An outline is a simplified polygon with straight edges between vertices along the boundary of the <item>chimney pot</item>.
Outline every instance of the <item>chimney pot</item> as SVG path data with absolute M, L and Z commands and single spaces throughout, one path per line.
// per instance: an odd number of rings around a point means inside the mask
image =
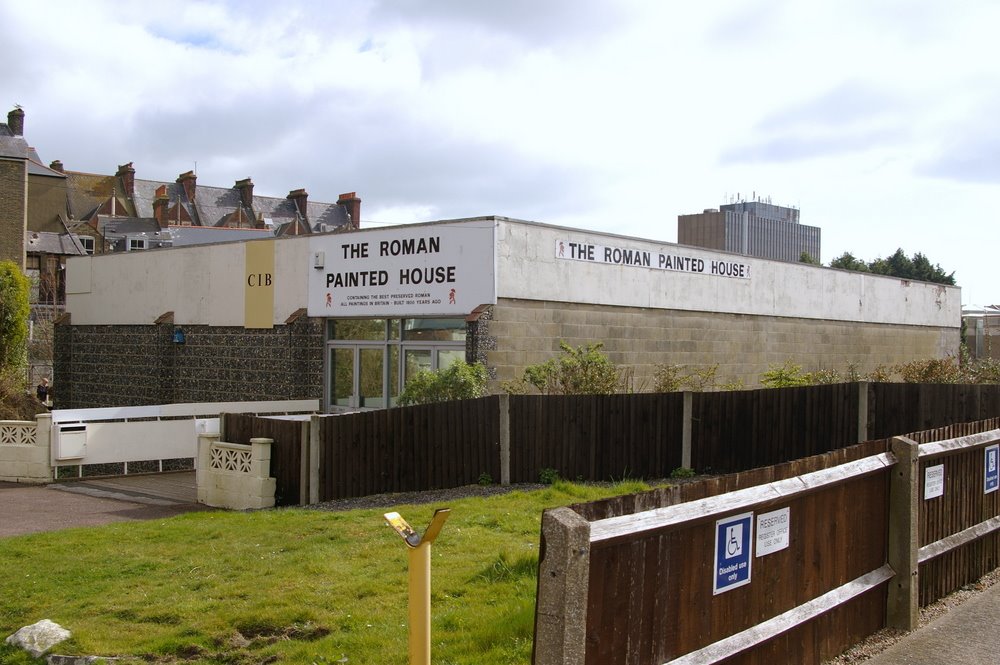
M 15 136 L 23 136 L 24 120 L 24 112 L 21 108 L 17 107 L 8 113 L 8 126 L 11 132 Z
M 349 218 L 349 224 L 355 229 L 360 228 L 361 214 L 361 199 L 357 197 L 355 192 L 341 193 L 338 198 L 337 205 L 344 206 Z
M 55 160 L 50 164 L 50 168 L 61 173 L 65 173 L 64 164 L 59 160 Z

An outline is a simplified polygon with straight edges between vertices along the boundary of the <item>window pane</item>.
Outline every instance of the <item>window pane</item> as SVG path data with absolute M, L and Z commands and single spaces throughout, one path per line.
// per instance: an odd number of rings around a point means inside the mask
M 395 406 L 400 391 L 399 372 L 399 354 L 400 350 L 398 345 L 388 345 L 389 363 L 389 379 L 390 401 L 390 406 Z
M 442 349 L 438 351 L 438 370 L 443 370 L 455 362 L 460 360 L 464 361 L 465 357 L 465 349 L 456 349 L 452 350 L 448 349 Z
M 404 381 L 408 381 L 421 370 L 431 370 L 432 366 L 432 353 L 430 349 L 422 350 L 406 350 L 404 356 L 405 360 Z
M 331 392 L 331 405 L 349 407 L 354 391 L 354 348 L 333 348 L 330 354 Z
M 466 324 L 464 319 L 405 319 L 403 327 L 403 339 L 414 341 L 466 341 Z
M 363 348 L 359 349 L 360 365 L 360 384 L 359 407 L 376 408 L 382 408 L 386 406 L 384 396 L 384 348 Z
M 332 330 L 330 338 L 334 340 L 361 341 L 385 341 L 386 329 L 386 323 L 384 319 L 361 319 L 357 320 L 347 319 L 330 321 Z

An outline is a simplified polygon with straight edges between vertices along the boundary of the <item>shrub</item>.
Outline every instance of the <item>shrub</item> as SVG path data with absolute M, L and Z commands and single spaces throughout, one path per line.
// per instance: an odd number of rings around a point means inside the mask
M 29 298 L 30 282 L 13 261 L 0 261 L 0 370 L 19 370 L 25 367 L 27 360 L 28 320 L 30 312 Z
M 795 387 L 809 385 L 810 381 L 808 374 L 803 374 L 801 366 L 791 363 L 791 361 L 786 361 L 783 366 L 777 367 L 773 366 L 768 371 L 764 372 L 761 378 L 761 384 L 767 388 Z
M 953 358 L 916 360 L 898 365 L 896 369 L 903 381 L 907 383 L 955 383 L 960 380 L 961 372 L 958 362 Z
M 697 473 L 692 469 L 684 467 L 678 467 L 671 472 L 670 477 L 676 479 L 681 479 L 694 477 Z
M 444 369 L 434 372 L 422 370 L 409 380 L 399 398 L 398 403 L 402 406 L 482 397 L 486 392 L 487 372 L 485 367 L 479 363 L 469 364 L 463 361 L 456 361 Z
M 527 392 L 529 385 L 543 394 L 577 395 L 584 394 L 614 394 L 621 391 L 626 384 L 624 372 L 601 351 L 602 343 L 573 347 L 565 342 L 560 341 L 561 355 L 543 363 L 527 366 L 520 381 L 504 383 L 503 389 L 509 393 L 518 394 Z
M 560 479 L 558 470 L 551 468 L 544 468 L 539 471 L 539 483 L 551 485 Z

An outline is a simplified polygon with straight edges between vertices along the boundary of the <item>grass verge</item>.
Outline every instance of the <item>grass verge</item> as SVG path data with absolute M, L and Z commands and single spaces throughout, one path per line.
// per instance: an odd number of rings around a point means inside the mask
M 383 509 L 336 513 L 296 509 L 245 513 L 213 512 L 193 513 L 165 520 L 125 523 L 0 539 L 0 634 L 4 636 L 46 617 L 73 631 L 73 638 L 57 647 L 58 653 L 129 656 L 128 662 L 179 663 L 402 663 L 407 661 L 407 553 L 404 545 L 382 519 Z M 626 482 L 610 487 L 583 486 L 559 481 L 547 489 L 450 502 L 451 516 L 432 549 L 432 651 L 435 664 L 522 664 L 530 662 L 540 517 L 545 508 L 648 489 L 642 483 Z M 437 505 L 398 506 L 409 523 L 422 532 Z M 37 662 L 0 642 L 0 663 Z

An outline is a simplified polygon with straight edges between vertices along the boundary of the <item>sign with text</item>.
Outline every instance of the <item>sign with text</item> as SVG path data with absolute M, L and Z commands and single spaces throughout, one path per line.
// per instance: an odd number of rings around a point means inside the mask
M 753 533 L 753 513 L 750 512 L 718 520 L 715 526 L 715 547 L 713 585 L 713 595 L 725 592 L 737 587 L 749 584 L 751 579 L 751 553 Z
M 984 493 L 990 493 L 997 490 L 1000 485 L 1000 445 L 994 445 L 984 448 Z
M 790 520 L 790 508 L 787 507 L 783 509 L 758 515 L 756 530 L 756 557 L 761 557 L 785 549 L 789 546 Z
M 926 467 L 925 471 L 924 490 L 924 499 L 927 500 L 943 496 L 945 476 L 944 471 L 944 465 L 938 465 L 931 467 Z
M 491 221 L 435 225 L 322 235 L 310 239 L 308 315 L 318 317 L 389 317 L 411 315 L 466 315 L 480 305 L 496 303 L 495 266 L 495 223 Z
M 244 328 L 273 329 L 274 309 L 275 261 L 274 239 L 245 243 L 245 272 L 244 287 L 245 297 Z
M 644 249 L 615 247 L 557 239 L 555 243 L 556 259 L 571 260 L 654 269 L 658 270 L 691 273 L 748 280 L 751 278 L 751 264 L 738 260 L 718 259 L 707 259 L 686 253 L 682 248 L 669 252 L 660 252 Z

